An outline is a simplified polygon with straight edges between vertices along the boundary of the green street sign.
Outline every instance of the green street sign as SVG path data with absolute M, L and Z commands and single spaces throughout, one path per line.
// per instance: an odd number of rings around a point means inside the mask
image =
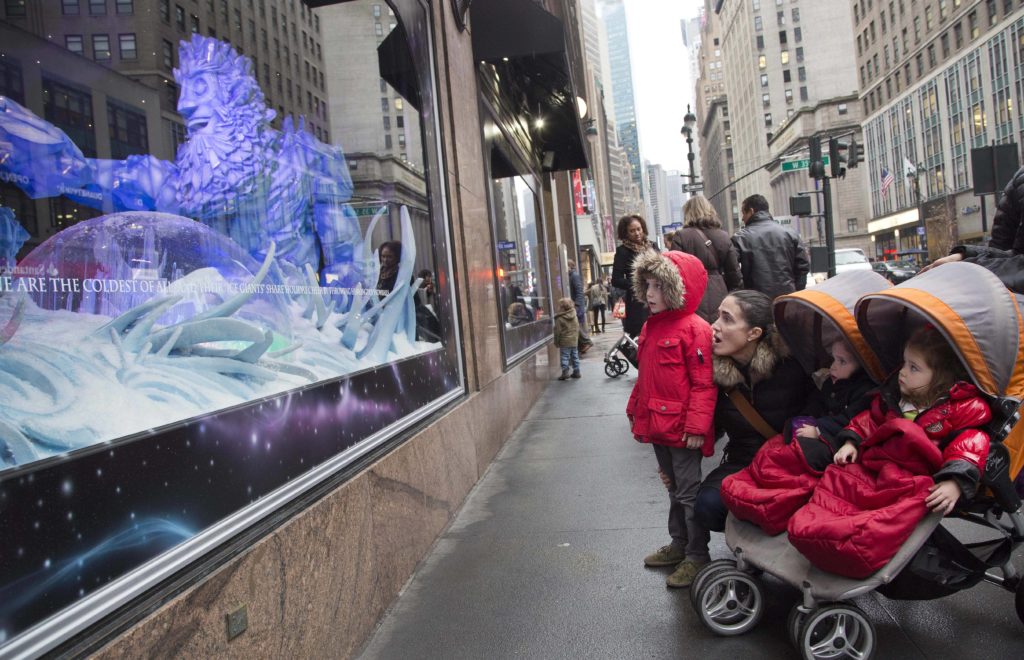
M 376 215 L 376 213 L 385 209 L 385 205 L 379 205 L 375 206 L 359 206 L 353 207 L 354 214 L 358 217 L 367 217 Z
M 781 168 L 783 172 L 808 169 L 810 163 L 810 159 L 800 159 L 802 160 L 784 161 Z M 828 155 L 823 155 L 822 160 L 824 165 L 829 165 L 830 161 Z

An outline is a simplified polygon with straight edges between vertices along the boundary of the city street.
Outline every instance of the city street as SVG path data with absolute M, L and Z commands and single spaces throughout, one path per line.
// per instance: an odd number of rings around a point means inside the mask
M 755 630 L 739 638 L 717 638 L 699 622 L 691 606 L 688 590 L 669 590 L 663 582 L 670 569 L 645 569 L 641 557 L 669 540 L 665 528 L 667 504 L 651 448 L 631 441 L 623 411 L 636 371 L 614 380 L 603 375 L 602 352 L 619 337 L 617 323 L 583 359 L 582 380 L 552 383 L 468 497 L 457 517 L 436 543 L 364 649 L 362 660 L 401 658 L 798 658 L 788 641 L 785 625 L 797 591 L 769 579 L 767 611 Z M 972 589 L 939 601 L 896 602 L 874 594 L 855 600 L 874 622 L 880 639 L 876 658 L 1024 658 L 1024 627 L 1014 613 L 1013 595 L 984 582 Z M 728 556 L 723 536 L 712 533 L 712 558 Z M 704 462 L 705 473 L 719 461 L 718 455 Z M 1019 548 L 1017 565 L 1024 566 Z

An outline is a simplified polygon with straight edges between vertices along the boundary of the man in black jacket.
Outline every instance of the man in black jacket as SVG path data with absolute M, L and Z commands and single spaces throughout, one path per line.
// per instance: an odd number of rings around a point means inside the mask
M 755 194 L 744 199 L 741 206 L 742 219 L 745 226 L 731 238 L 739 255 L 743 281 L 746 288 L 757 290 L 773 298 L 805 288 L 809 265 L 807 253 L 798 235 L 793 231 L 781 225 L 771 217 L 767 200 L 761 195 Z
M 1007 185 L 1000 200 L 994 217 L 990 241 L 987 246 L 967 245 L 958 245 L 953 248 L 950 255 L 939 259 L 920 272 L 924 272 L 942 264 L 962 260 L 983 266 L 997 275 L 1007 288 L 1024 295 L 1024 166 L 1015 173 Z

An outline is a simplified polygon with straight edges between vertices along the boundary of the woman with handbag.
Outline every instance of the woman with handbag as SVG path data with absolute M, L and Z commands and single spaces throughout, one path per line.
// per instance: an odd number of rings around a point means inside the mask
M 702 481 L 695 504 L 695 514 L 700 524 L 712 531 L 723 531 L 728 511 L 721 499 L 720 490 L 723 479 L 749 465 L 760 448 L 769 438 L 780 433 L 788 419 L 813 411 L 816 389 L 813 382 L 789 351 L 774 325 L 771 299 L 756 290 L 738 290 L 727 295 L 720 305 L 718 318 L 712 325 L 712 341 L 714 381 L 718 388 L 714 422 L 717 435 L 728 434 L 729 441 L 725 448 L 722 463 Z
M 689 253 L 700 260 L 708 274 L 708 285 L 697 311 L 698 315 L 710 324 L 716 320 L 718 307 L 729 292 L 743 288 L 742 276 L 737 252 L 728 235 L 722 228 L 714 208 L 706 198 L 698 195 L 690 198 L 683 207 L 685 227 L 674 233 L 670 244 L 671 249 Z
M 649 312 L 645 301 L 634 299 L 631 280 L 634 260 L 645 251 L 657 249 L 647 239 L 647 225 L 640 215 L 628 215 L 620 219 L 617 226 L 617 236 L 621 243 L 616 250 L 612 269 L 612 285 L 623 291 L 624 315 L 622 321 L 624 332 L 634 338 L 638 337 Z M 620 317 L 613 313 L 616 318 Z

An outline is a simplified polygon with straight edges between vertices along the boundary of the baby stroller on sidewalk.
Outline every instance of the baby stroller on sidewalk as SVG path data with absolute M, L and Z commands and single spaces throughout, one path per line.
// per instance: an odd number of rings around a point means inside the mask
M 606 376 L 613 378 L 626 374 L 631 363 L 635 369 L 638 365 L 637 356 L 637 351 L 638 347 L 637 343 L 634 339 L 624 332 L 622 336 L 604 355 L 605 369 Z
M 900 367 L 903 341 L 920 326 L 929 322 L 951 343 L 973 382 L 985 395 L 992 410 L 992 422 L 988 425 L 991 447 L 977 496 L 945 519 L 937 513 L 926 514 L 889 562 L 863 580 L 844 577 L 818 569 L 790 543 L 787 532 L 771 537 L 759 527 L 729 514 L 724 535 L 735 558 L 712 561 L 699 572 L 691 586 L 691 601 L 702 622 L 719 636 L 740 635 L 756 626 L 765 608 L 764 586 L 758 575 L 765 572 L 799 589 L 802 595 L 789 614 L 788 635 L 803 658 L 870 658 L 877 649 L 877 636 L 872 621 L 850 600 L 873 591 L 892 599 L 923 600 L 942 597 L 987 581 L 1014 593 L 1017 615 L 1024 623 L 1024 582 L 1011 561 L 1012 550 L 1024 539 L 1024 512 L 1012 482 L 1024 463 L 1024 424 L 1016 424 L 1024 386 L 1024 327 L 1017 298 L 991 273 L 973 264 L 945 265 L 893 288 L 872 273 L 852 272 L 831 279 L 816 288 L 780 297 L 775 303 L 776 323 L 805 370 L 823 366 L 823 333 L 838 331 L 858 353 L 865 369 L 876 380 Z M 965 532 L 983 539 L 972 543 L 959 539 Z

